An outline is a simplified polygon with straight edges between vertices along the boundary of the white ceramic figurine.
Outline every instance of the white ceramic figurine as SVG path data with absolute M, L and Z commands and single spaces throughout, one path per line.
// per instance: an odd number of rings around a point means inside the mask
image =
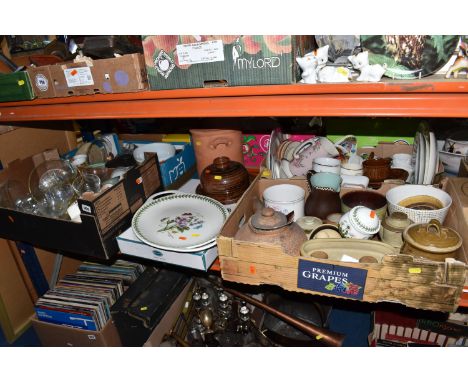
M 302 57 L 297 57 L 296 60 L 300 67 L 302 71 L 302 78 L 301 83 L 314 84 L 317 82 L 317 71 L 324 67 L 328 59 L 328 52 L 329 46 L 327 45 L 313 51 L 313 52 L 307 54 Z
M 386 70 L 386 65 L 383 66 L 379 64 L 369 65 L 368 55 L 368 51 L 365 51 L 352 56 L 348 56 L 348 59 L 351 63 L 354 69 L 359 70 L 360 74 L 356 80 L 366 82 L 379 82 Z

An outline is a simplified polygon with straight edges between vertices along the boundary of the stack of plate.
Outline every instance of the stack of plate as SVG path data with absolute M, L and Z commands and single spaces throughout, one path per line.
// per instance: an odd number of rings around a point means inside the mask
M 434 133 L 430 131 L 426 126 L 422 126 L 416 133 L 413 147 L 412 162 L 414 169 L 414 177 L 413 184 L 420 184 L 429 185 L 433 183 L 434 177 L 437 171 L 439 162 L 439 155 L 437 149 L 437 142 Z
M 216 245 L 216 238 L 229 214 L 228 210 L 220 202 L 205 196 L 171 191 L 172 195 L 161 196 L 157 194 L 149 198 L 147 202 L 136 212 L 132 220 L 132 228 L 136 236 L 143 242 L 158 249 L 177 252 L 196 252 L 208 249 Z

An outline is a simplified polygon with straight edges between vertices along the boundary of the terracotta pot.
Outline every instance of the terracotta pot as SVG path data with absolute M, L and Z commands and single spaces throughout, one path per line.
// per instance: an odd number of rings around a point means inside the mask
M 286 215 L 271 208 L 262 208 L 253 215 L 246 224 L 243 225 L 235 235 L 235 239 L 251 242 L 257 242 L 280 245 L 285 253 L 292 256 L 299 256 L 301 245 L 307 240 L 307 236 L 298 224 L 288 220 Z
M 237 202 L 249 185 L 249 175 L 246 169 L 241 163 L 231 160 L 227 157 L 223 156 L 217 158 L 208 166 L 202 171 L 200 178 L 200 185 L 197 189 L 197 193 L 213 198 L 224 204 L 231 204 Z
M 447 258 L 456 258 L 457 252 L 462 244 L 462 240 L 459 234 L 454 230 L 450 228 L 442 226 L 437 219 L 432 219 L 429 223 L 425 224 L 416 223 L 407 227 L 403 233 L 403 237 L 405 242 L 402 248 L 401 252 L 415 256 L 421 256 L 436 261 L 443 261 Z
M 198 174 L 201 175 L 203 170 L 208 166 L 213 163 L 214 159 L 218 157 L 225 156 L 236 162 L 243 163 L 242 142 L 242 135 L 241 131 L 235 130 L 203 129 L 190 129 L 197 165 Z
M 391 158 L 383 158 L 375 159 L 372 152 L 367 160 L 363 162 L 363 175 L 369 178 L 370 183 L 377 183 L 382 182 L 390 177 L 391 171 Z

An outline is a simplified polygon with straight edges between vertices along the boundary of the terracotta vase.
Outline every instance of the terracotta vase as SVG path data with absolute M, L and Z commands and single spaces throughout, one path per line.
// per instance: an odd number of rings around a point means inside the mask
M 203 170 L 213 162 L 215 158 L 223 156 L 227 157 L 236 162 L 243 163 L 242 140 L 242 135 L 241 131 L 235 130 L 205 129 L 190 129 L 197 165 L 198 174 L 201 175 Z

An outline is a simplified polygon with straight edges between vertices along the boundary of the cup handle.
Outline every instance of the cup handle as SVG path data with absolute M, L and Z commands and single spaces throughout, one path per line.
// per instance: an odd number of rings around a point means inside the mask
M 301 154 L 299 153 L 305 150 L 310 146 L 312 145 L 312 142 L 306 142 L 305 144 L 301 145 L 300 145 L 294 150 L 293 155 L 293 159 L 294 157 L 296 159 L 300 157 L 297 155 Z
M 166 190 L 168 191 L 164 191 L 156 193 L 148 197 L 148 198 L 143 205 L 145 205 L 154 201 L 155 200 L 167 195 L 178 194 L 185 194 L 185 192 L 183 192 L 175 190 Z

